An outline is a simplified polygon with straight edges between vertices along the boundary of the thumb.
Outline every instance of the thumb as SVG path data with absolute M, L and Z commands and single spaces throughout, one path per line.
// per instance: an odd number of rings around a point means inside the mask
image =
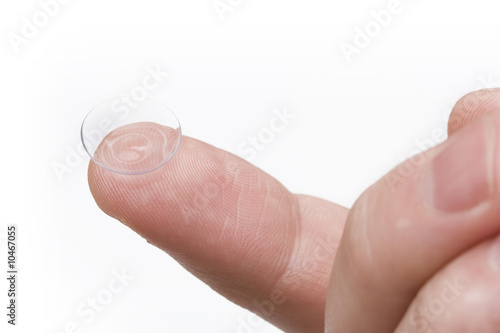
M 473 120 L 477 119 L 485 114 L 496 110 L 500 110 L 500 89 L 497 88 L 493 89 L 486 89 L 480 90 L 467 94 L 458 101 L 454 107 L 449 119 L 448 130 L 450 136 L 458 131 Z
M 500 226 L 496 222 L 500 213 L 500 180 L 498 176 L 500 167 L 500 110 L 488 113 L 482 108 L 482 112 L 462 113 L 461 121 L 475 118 L 480 113 L 484 115 L 467 126 L 453 124 L 452 132 L 461 127 L 447 142 L 407 161 L 395 169 L 365 192 L 353 207 L 349 216 L 333 270 L 327 307 L 327 332 L 344 333 L 380 333 L 393 331 L 420 287 L 434 274 L 450 261 L 472 246 L 500 232 Z

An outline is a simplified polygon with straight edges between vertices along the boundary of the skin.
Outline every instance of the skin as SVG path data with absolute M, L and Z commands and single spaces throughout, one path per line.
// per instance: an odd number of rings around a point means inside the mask
M 127 176 L 109 171 L 91 162 L 88 169 L 89 186 L 98 205 L 104 212 L 125 224 L 150 242 L 168 253 L 189 271 L 228 299 L 250 310 L 287 332 L 373 333 L 394 332 L 500 332 L 500 272 L 493 259 L 497 253 L 500 259 L 500 239 L 495 240 L 500 233 L 500 174 L 500 104 L 500 90 L 484 90 L 464 96 L 455 106 L 449 122 L 449 139 L 444 143 L 402 164 L 364 192 L 350 210 L 319 198 L 291 193 L 273 177 L 238 157 L 192 138 L 184 137 L 177 153 L 164 167 L 145 175 Z M 408 166 L 411 171 L 402 178 L 401 169 Z

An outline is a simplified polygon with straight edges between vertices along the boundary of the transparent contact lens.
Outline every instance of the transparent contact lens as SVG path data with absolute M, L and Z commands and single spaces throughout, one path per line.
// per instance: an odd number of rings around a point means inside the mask
M 94 162 L 107 169 L 121 174 L 136 175 L 153 171 L 165 165 L 175 154 L 180 144 L 182 135 L 180 125 L 176 116 L 168 107 L 152 99 L 143 99 L 139 101 L 137 97 L 129 96 L 123 96 L 106 101 L 95 107 L 84 119 L 81 129 L 81 138 L 84 147 Z

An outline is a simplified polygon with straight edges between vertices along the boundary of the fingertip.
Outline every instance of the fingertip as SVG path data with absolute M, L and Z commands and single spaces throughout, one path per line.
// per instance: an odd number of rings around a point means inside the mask
M 448 125 L 448 130 L 449 136 L 454 134 L 474 120 L 480 118 L 485 114 L 500 109 L 500 88 L 496 89 L 484 89 L 472 92 L 467 94 L 458 100 L 451 113 Z

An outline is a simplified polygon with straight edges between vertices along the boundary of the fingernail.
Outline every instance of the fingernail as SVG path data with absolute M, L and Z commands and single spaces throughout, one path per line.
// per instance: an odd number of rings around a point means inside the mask
M 488 200 L 492 191 L 492 166 L 490 152 L 494 137 L 494 128 L 487 116 L 465 128 L 450 139 L 447 145 L 433 160 L 425 179 L 425 194 L 431 204 L 437 209 L 445 212 L 454 213 L 470 210 Z
M 491 260 L 492 266 L 494 271 L 500 273 L 500 236 L 493 241 L 493 245 L 491 249 Z

